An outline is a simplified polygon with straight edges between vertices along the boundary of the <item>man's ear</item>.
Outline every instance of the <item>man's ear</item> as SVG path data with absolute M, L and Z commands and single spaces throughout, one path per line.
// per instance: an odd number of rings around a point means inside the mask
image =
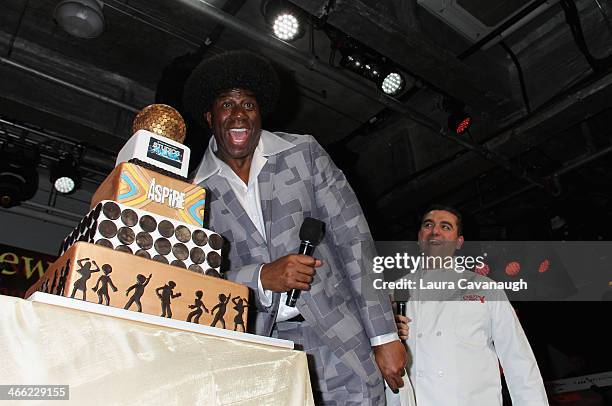
M 464 237 L 460 235 L 456 241 L 456 249 L 458 250 L 462 248 L 464 241 Z
M 211 112 L 206 112 L 205 115 L 205 119 L 211 129 L 212 129 L 212 116 Z

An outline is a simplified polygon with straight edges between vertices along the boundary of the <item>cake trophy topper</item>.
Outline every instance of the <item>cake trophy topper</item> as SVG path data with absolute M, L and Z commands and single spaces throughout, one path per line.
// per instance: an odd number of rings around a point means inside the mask
M 179 112 L 170 106 L 162 104 L 153 104 L 142 109 L 136 116 L 133 122 L 132 129 L 133 134 L 119 152 L 116 162 L 116 166 L 124 162 L 135 163 L 157 172 L 183 180 L 187 179 L 190 155 L 190 149 L 183 144 L 186 134 L 186 125 Z
M 186 135 L 186 126 L 182 117 L 178 111 L 169 105 L 161 104 L 153 104 L 144 108 L 138 113 L 133 122 L 132 133 L 136 133 L 140 130 L 145 130 L 173 140 L 182 144 Z

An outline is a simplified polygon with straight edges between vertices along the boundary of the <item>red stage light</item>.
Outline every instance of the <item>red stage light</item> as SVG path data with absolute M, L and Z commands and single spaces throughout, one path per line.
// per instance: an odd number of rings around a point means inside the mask
M 459 124 L 456 126 L 455 131 L 457 135 L 461 134 L 466 130 L 468 129 L 471 124 L 471 117 L 467 117 L 460 121 Z

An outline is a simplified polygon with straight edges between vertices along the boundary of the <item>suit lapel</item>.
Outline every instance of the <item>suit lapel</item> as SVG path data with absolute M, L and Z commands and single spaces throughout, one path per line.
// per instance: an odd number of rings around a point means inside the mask
M 276 168 L 276 155 L 268 156 L 268 160 L 260 172 L 258 179 L 259 188 L 262 211 L 262 215 L 264 220 L 266 236 L 267 246 L 272 247 L 270 243 L 272 236 L 271 230 L 272 214 L 272 198 L 274 190 L 274 175 Z

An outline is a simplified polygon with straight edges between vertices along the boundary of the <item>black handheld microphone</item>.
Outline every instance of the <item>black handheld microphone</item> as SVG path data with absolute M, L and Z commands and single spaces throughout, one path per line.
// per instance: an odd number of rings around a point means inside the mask
M 311 256 L 314 252 L 315 248 L 323 239 L 325 231 L 325 222 L 309 217 L 304 219 L 304 220 L 299 232 L 299 235 L 301 242 L 298 254 L 301 254 Z M 286 305 L 290 307 L 295 307 L 298 298 L 299 298 L 301 291 L 297 289 L 292 289 L 287 293 Z

